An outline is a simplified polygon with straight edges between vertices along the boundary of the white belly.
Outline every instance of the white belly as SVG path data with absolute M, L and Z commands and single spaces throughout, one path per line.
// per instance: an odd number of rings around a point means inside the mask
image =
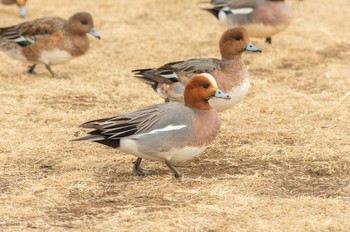
M 226 110 L 230 108 L 241 100 L 247 93 L 249 89 L 250 85 L 249 79 L 246 79 L 243 83 L 243 84 L 233 89 L 229 92 L 226 93 L 232 98 L 230 100 L 215 98 L 210 99 L 209 102 L 209 103 L 216 111 L 221 112 Z
M 192 159 L 202 153 L 206 148 L 207 147 L 192 147 L 188 146 L 180 148 L 173 148 L 167 151 L 159 152 L 155 152 L 151 154 L 142 154 L 139 150 L 136 141 L 132 139 L 127 139 L 125 138 L 120 140 L 120 150 L 125 151 L 123 152 L 129 153 L 138 157 L 147 159 L 152 160 L 163 161 L 167 160 L 171 162 L 178 162 Z
M 55 50 L 50 50 L 42 51 L 40 54 L 40 56 L 39 61 L 45 64 L 49 64 L 52 65 L 64 63 L 73 58 L 72 55 L 65 51 L 57 49 L 53 49 Z
M 250 25 L 244 25 L 244 26 L 248 31 L 252 37 L 263 38 L 270 37 L 284 30 L 288 25 L 289 24 L 284 24 L 273 26 L 261 24 L 252 24 Z
M 264 24 L 260 23 L 252 24 L 240 25 L 236 24 L 232 24 L 232 22 L 223 21 L 221 22 L 227 26 L 227 27 L 231 27 L 242 26 L 247 29 L 251 37 L 261 38 L 265 38 L 270 37 L 286 29 L 286 27 L 290 24 L 282 24 L 274 26 Z

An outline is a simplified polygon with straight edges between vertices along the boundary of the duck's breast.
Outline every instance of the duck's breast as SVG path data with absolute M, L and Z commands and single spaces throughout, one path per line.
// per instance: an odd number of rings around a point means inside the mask
M 244 98 L 248 92 L 250 86 L 250 82 L 248 78 L 247 78 L 238 86 L 234 87 L 229 91 L 227 91 L 227 94 L 232 98 L 230 99 L 225 99 L 213 98 L 209 100 L 209 104 L 212 105 L 210 106 L 219 112 L 221 112 L 231 108 L 232 107 Z

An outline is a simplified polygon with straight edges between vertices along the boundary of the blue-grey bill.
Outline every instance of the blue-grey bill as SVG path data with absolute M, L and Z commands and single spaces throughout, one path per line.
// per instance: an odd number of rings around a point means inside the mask
M 258 48 L 256 48 L 251 42 L 249 43 L 248 43 L 246 47 L 246 51 L 255 52 L 262 52 L 262 50 Z
M 217 98 L 230 99 L 230 96 L 219 89 L 218 88 L 214 96 L 215 97 Z
M 91 28 L 90 32 L 89 30 L 89 34 L 90 34 L 96 38 L 99 39 L 101 39 L 100 35 L 96 32 L 95 28 Z

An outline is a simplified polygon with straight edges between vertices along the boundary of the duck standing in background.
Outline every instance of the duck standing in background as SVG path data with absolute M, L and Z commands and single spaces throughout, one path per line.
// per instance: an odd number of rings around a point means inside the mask
M 266 42 L 270 44 L 272 43 L 272 36 L 286 29 L 292 21 L 292 9 L 286 4 L 284 0 L 210 0 L 213 8 L 209 9 L 205 9 L 213 14 L 221 22 L 228 27 L 233 27 L 242 26 L 247 29 L 252 37 L 261 38 L 266 38 Z
M 43 63 L 54 78 L 55 74 L 49 66 L 64 63 L 73 58 L 85 54 L 89 47 L 89 40 L 86 34 L 90 34 L 99 39 L 101 39 L 94 28 L 93 19 L 90 13 L 85 12 L 81 12 L 73 15 L 67 20 L 57 17 L 47 17 L 33 20 L 9 27 L 5 28 L 0 28 L 0 51 L 1 51 L 14 58 L 21 61 L 35 63 L 29 67 L 28 73 L 33 74 L 37 63 Z

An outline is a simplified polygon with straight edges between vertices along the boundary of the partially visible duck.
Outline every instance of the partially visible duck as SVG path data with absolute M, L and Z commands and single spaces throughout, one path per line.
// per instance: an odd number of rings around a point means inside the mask
M 219 42 L 219 46 L 221 54 L 221 59 L 209 58 L 196 58 L 187 60 L 168 63 L 158 68 L 148 69 L 141 69 L 133 70 L 135 77 L 139 78 L 152 86 L 156 93 L 167 101 L 183 101 L 183 92 L 187 81 L 193 76 L 199 73 L 206 72 L 214 76 L 219 88 L 228 93 L 232 97 L 229 101 L 218 99 L 213 99 L 209 101 L 213 108 L 220 112 L 230 108 L 244 97 L 248 91 L 250 84 L 248 71 L 245 66 L 242 59 L 242 55 L 245 51 L 254 52 L 261 52 L 261 50 L 255 47 L 250 41 L 250 37 L 248 31 L 242 27 L 238 27 L 229 29 L 223 33 Z
M 86 137 L 75 139 L 78 141 L 87 140 L 103 144 L 114 148 L 118 148 L 123 151 L 139 157 L 136 161 L 133 170 L 133 174 L 138 175 L 145 175 L 152 174 L 152 171 L 142 169 L 140 165 L 142 158 L 164 162 L 171 170 L 177 178 L 182 176 L 181 172 L 177 170 L 173 164 L 175 162 L 189 160 L 202 153 L 218 134 L 220 127 L 220 121 L 218 113 L 210 106 L 208 100 L 212 98 L 220 98 L 227 99 L 230 97 L 219 89 L 215 80 L 210 74 L 205 73 L 194 76 L 187 82 L 184 93 L 184 103 L 180 103 L 174 102 L 155 105 L 123 115 L 91 121 L 81 125 L 81 127 L 94 129 Z
M 36 64 L 40 63 L 44 64 L 53 77 L 55 74 L 49 66 L 64 63 L 73 58 L 85 54 L 89 47 L 89 40 L 86 34 L 88 33 L 99 39 L 100 37 L 95 30 L 92 17 L 89 13 L 81 12 L 73 15 L 67 20 L 56 17 L 49 17 L 33 20 L 9 27 L 4 28 L 0 28 L 0 50 L 12 57 L 21 61 L 34 63 L 28 70 L 29 73 L 35 73 L 34 71 Z
M 252 37 L 265 38 L 267 43 L 271 44 L 272 40 L 271 37 L 276 34 L 286 29 L 292 21 L 292 9 L 286 4 L 284 0 L 210 0 L 214 7 L 210 9 L 205 9 L 213 14 L 221 22 L 228 27 L 233 27 L 242 26 L 247 29 Z
M 15 4 L 19 7 L 19 13 L 20 17 L 25 17 L 26 15 L 26 7 L 25 7 L 27 0 L 1 0 L 2 3 L 6 5 L 10 5 Z

